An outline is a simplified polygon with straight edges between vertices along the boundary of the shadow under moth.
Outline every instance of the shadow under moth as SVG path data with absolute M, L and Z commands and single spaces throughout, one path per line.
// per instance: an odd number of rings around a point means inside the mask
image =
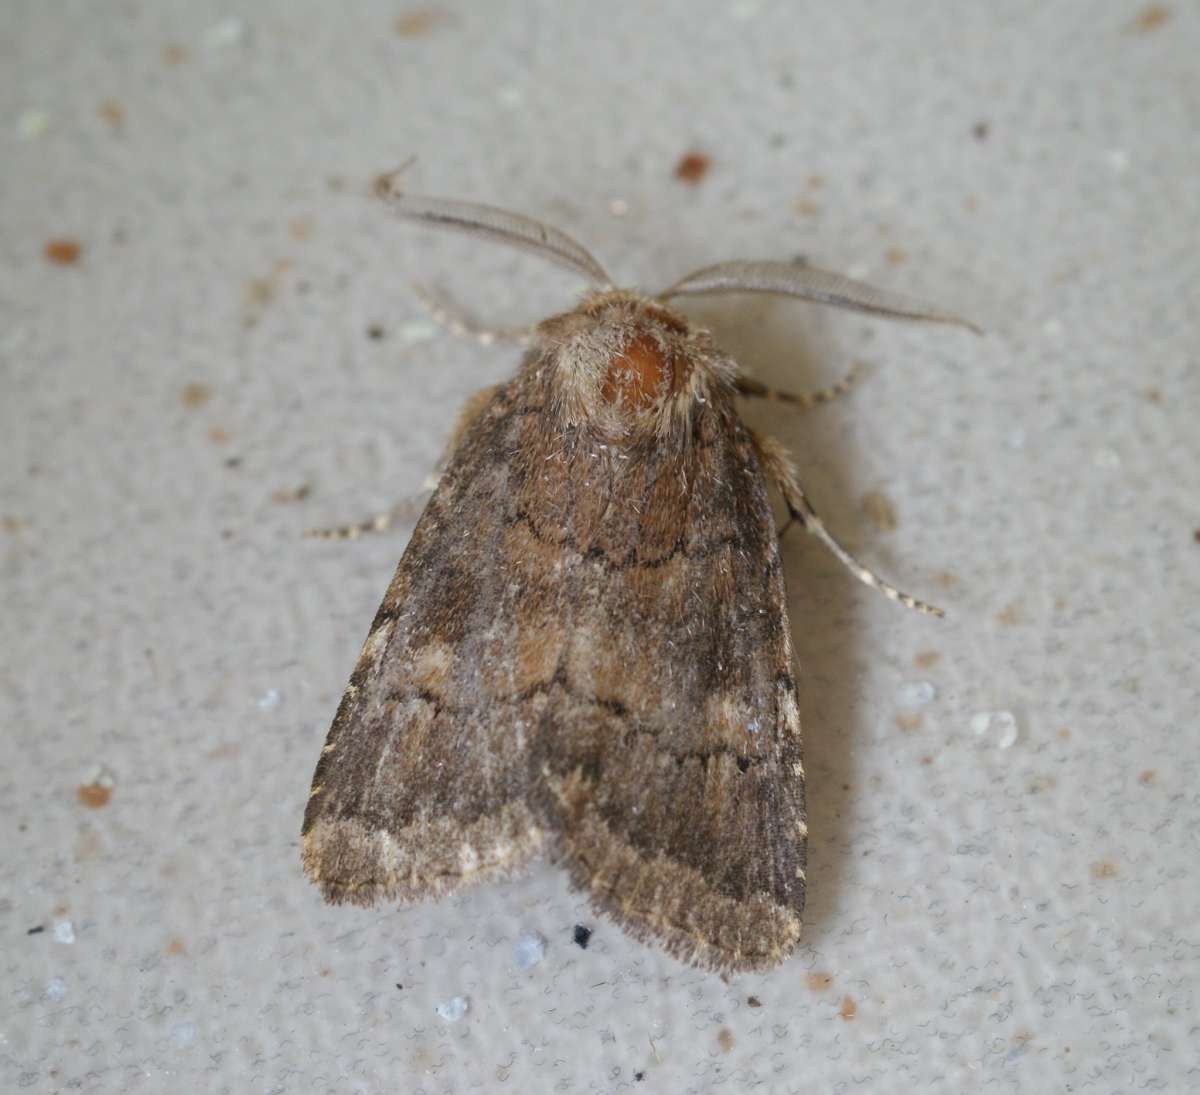
M 776 293 L 892 317 L 962 323 L 917 303 L 799 263 L 732 261 L 697 271 L 656 296 L 614 287 L 598 261 L 566 234 L 520 215 L 485 206 L 405 194 L 390 175 L 376 189 L 397 215 L 423 223 L 456 227 L 531 250 L 585 277 L 594 286 L 573 309 L 524 331 L 474 333 L 523 338 L 529 346 L 515 378 L 473 398 L 461 416 L 433 491 L 379 608 L 318 762 L 303 824 L 303 867 L 331 903 L 441 897 L 466 884 L 507 875 L 540 853 L 563 865 L 574 885 L 631 934 L 699 967 L 724 971 L 772 968 L 798 945 L 805 892 L 806 818 L 796 684 L 778 539 L 767 483 L 776 485 L 793 520 L 820 539 L 859 579 L 913 609 L 941 614 L 880 580 L 835 541 L 813 511 L 782 448 L 741 422 L 738 396 L 777 397 L 803 406 L 825 401 L 836 389 L 789 397 L 749 380 L 704 330 L 667 306 L 672 298 L 725 291 Z

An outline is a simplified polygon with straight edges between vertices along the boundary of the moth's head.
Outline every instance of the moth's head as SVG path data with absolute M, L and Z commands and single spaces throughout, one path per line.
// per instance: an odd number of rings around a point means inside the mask
M 654 297 L 615 288 L 603 267 L 583 246 L 561 231 L 520 214 L 485 205 L 406 194 L 397 186 L 403 167 L 376 180 L 375 191 L 399 216 L 433 225 L 453 227 L 534 252 L 582 276 L 599 289 L 587 295 L 576 309 L 541 323 L 537 329 L 537 350 L 529 366 L 551 380 L 554 406 L 568 425 L 588 425 L 614 440 L 685 437 L 696 408 L 734 379 L 735 366 L 715 349 L 707 335 L 663 303 L 672 298 L 718 292 L 765 292 L 786 295 L 877 315 L 958 324 L 979 331 L 973 324 L 905 298 L 802 263 L 734 260 L 697 270 Z
M 706 334 L 659 301 L 630 290 L 606 290 L 587 294 L 576 309 L 543 321 L 537 328 L 536 368 L 547 369 L 558 411 L 569 425 L 589 425 L 612 440 L 651 436 L 661 439 L 688 422 L 696 405 L 707 400 L 722 364 Z

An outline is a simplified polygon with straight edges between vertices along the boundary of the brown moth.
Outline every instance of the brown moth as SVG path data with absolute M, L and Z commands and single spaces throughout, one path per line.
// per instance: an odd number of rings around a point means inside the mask
M 530 249 L 582 275 L 597 286 L 575 308 L 526 331 L 529 348 L 515 378 L 473 399 L 462 415 L 436 485 L 380 606 L 317 765 L 303 826 L 303 867 L 332 903 L 445 896 L 465 884 L 508 875 L 537 854 L 553 857 L 597 906 L 638 939 L 653 939 L 681 960 L 714 970 L 765 969 L 782 961 L 798 944 L 805 893 L 806 820 L 797 695 L 782 569 L 767 483 L 778 487 L 791 517 L 822 540 L 860 579 L 913 609 L 939 613 L 878 579 L 835 542 L 812 510 L 781 447 L 746 428 L 735 405 L 738 395 L 779 397 L 810 406 L 836 390 L 787 397 L 750 381 L 704 331 L 666 305 L 672 297 L 727 290 L 778 293 L 898 318 L 961 322 L 915 303 L 803 264 L 734 261 L 703 269 L 655 296 L 613 287 L 600 264 L 567 235 L 521 216 L 485 206 L 406 195 L 389 175 L 376 188 L 398 215 L 426 223 L 454 226 Z

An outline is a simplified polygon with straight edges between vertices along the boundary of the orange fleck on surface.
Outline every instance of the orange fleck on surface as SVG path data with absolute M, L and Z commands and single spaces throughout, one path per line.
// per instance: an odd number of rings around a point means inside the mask
M 288 229 L 289 233 L 294 240 L 299 241 L 307 240 L 312 234 L 314 223 L 312 217 L 298 217 L 293 219 L 289 222 Z
M 1163 5 L 1151 4 L 1142 9 L 1133 22 L 1132 29 L 1138 32 L 1146 32 L 1155 30 L 1164 25 L 1171 17 L 1171 11 Z
M 816 216 L 820 211 L 820 206 L 805 197 L 801 197 L 796 202 L 794 208 L 797 214 L 804 216 Z
M 395 26 L 396 32 L 403 37 L 417 37 L 428 33 L 446 18 L 443 13 L 431 8 L 418 8 L 407 12 L 396 19 Z
M 1146 390 L 1146 398 L 1152 402 L 1157 403 L 1161 403 L 1163 400 L 1163 394 L 1159 388 L 1151 387 Z
M 1152 769 L 1148 769 L 1141 772 L 1138 777 L 1138 782 L 1143 785 L 1147 786 L 1152 784 L 1156 781 L 1157 775 L 1156 770 Z
M 939 662 L 941 656 L 939 652 L 934 650 L 925 650 L 917 653 L 914 659 L 914 665 L 919 668 L 926 669 L 931 668 Z
M 953 573 L 948 571 L 943 571 L 938 574 L 936 578 L 938 584 L 944 588 L 951 588 L 958 585 L 960 581 L 959 577 Z
M 855 1020 L 857 1016 L 857 1004 L 850 996 L 844 996 L 839 1012 L 840 1017 L 845 1021 L 849 1022 Z
M 729 1053 L 733 1048 L 735 1044 L 735 1038 L 732 1032 L 727 1028 L 720 1028 L 717 1038 L 719 1047 L 722 1053 Z
M 101 102 L 98 112 L 101 118 L 105 121 L 116 131 L 121 130 L 124 126 L 126 116 L 123 104 L 114 98 L 108 98 Z
M 922 715 L 914 713 L 898 713 L 895 717 L 895 724 L 901 731 L 910 732 L 917 730 L 922 724 Z
M 1119 870 L 1116 864 L 1109 860 L 1101 860 L 1092 863 L 1090 866 L 1090 873 L 1093 878 L 1099 880 L 1108 880 L 1118 877 Z
M 818 174 L 811 174 L 807 181 L 807 185 L 810 190 L 817 190 L 824 186 L 824 178 Z
M 884 256 L 887 262 L 894 265 L 900 265 L 904 263 L 908 260 L 908 253 L 899 247 L 893 247 L 886 250 Z
M 230 435 L 222 428 L 218 426 L 213 426 L 208 432 L 208 437 L 211 442 L 215 444 L 226 444 L 230 439 Z
M 920 763 L 923 765 L 932 765 L 933 761 L 933 756 L 925 755 L 920 758 Z
M 187 949 L 183 940 L 178 937 L 172 937 L 167 943 L 164 949 L 164 953 L 168 956 L 182 956 L 187 954 Z
M 188 59 L 188 51 L 185 46 L 175 43 L 170 43 L 163 47 L 162 55 L 164 63 L 173 67 L 178 66 Z
M 995 615 L 996 622 L 1004 626 L 1012 626 L 1020 622 L 1021 618 L 1020 606 L 1018 602 L 1012 602 Z
M 649 335 L 641 334 L 633 339 L 625 349 L 611 360 L 601 391 L 602 396 L 609 404 L 620 403 L 627 409 L 632 410 L 650 405 L 657 396 L 675 390 L 675 377 L 672 362 L 664 355 L 660 346 Z
M 76 240 L 65 238 L 56 238 L 46 242 L 43 249 L 45 259 L 53 265 L 67 266 L 78 264 L 82 253 L 82 245 Z
M 192 408 L 203 406 L 211 399 L 212 391 L 207 385 L 197 382 L 190 382 L 183 387 L 180 394 L 180 399 L 185 407 Z
M 689 151 L 682 156 L 677 163 L 674 170 L 674 176 L 679 180 L 690 185 L 697 185 L 708 173 L 711 167 L 711 159 L 704 153 L 697 151 Z
M 110 800 L 112 792 L 111 788 L 101 783 L 94 782 L 79 787 L 76 793 L 78 801 L 83 805 L 91 809 L 99 809 L 105 807 Z
M 817 971 L 808 974 L 806 977 L 806 984 L 809 989 L 813 991 L 824 991 L 831 987 L 833 983 L 833 976 L 827 972 Z
M 1058 733 L 1059 738 L 1063 740 L 1068 740 L 1071 735 L 1070 729 L 1064 727 L 1059 730 Z

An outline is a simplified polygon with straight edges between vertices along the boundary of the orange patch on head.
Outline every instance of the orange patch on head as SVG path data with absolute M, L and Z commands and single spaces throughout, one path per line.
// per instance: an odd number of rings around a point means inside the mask
M 658 343 L 647 334 L 637 334 L 623 351 L 611 358 L 601 391 L 603 399 L 610 404 L 620 403 L 626 410 L 636 410 L 651 405 L 658 395 L 676 390 L 675 364 L 666 356 Z

